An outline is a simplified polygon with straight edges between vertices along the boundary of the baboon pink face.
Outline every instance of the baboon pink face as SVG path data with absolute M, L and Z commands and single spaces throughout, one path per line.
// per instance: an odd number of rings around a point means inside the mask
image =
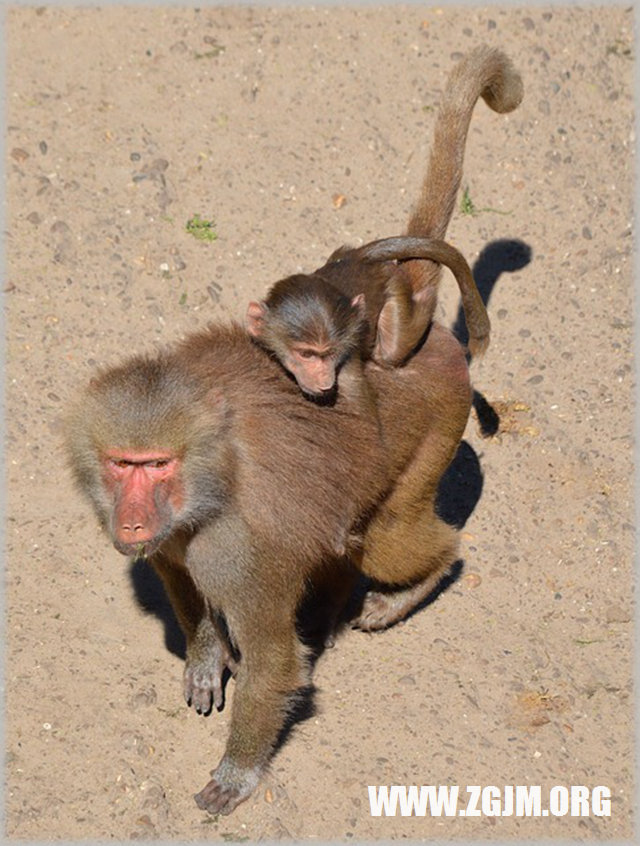
M 181 463 L 177 457 L 166 451 L 136 452 L 127 450 L 109 449 L 102 458 L 103 480 L 105 488 L 112 498 L 113 504 L 111 531 L 116 548 L 125 555 L 145 556 L 151 554 L 171 528 L 184 503 L 184 488 L 180 477 Z

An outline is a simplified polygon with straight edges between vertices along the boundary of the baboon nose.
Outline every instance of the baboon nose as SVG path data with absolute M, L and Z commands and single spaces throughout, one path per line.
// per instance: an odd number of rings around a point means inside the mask
M 119 533 L 121 541 L 127 544 L 145 542 L 152 539 L 153 534 L 143 523 L 136 523 L 134 524 L 121 524 Z

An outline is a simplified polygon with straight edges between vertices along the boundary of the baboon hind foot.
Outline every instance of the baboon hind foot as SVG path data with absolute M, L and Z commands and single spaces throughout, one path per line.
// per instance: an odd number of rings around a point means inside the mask
M 365 596 L 361 612 L 353 624 L 354 628 L 364 631 L 370 632 L 383 630 L 401 621 L 420 605 L 438 586 L 447 574 L 449 567 L 443 567 L 416 584 L 407 587 L 394 589 L 370 589 Z

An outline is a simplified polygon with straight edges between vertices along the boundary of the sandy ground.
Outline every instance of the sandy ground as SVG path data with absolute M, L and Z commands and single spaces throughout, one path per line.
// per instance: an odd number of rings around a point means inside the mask
M 6 837 L 26 839 L 417 839 L 629 839 L 633 820 L 632 579 L 632 233 L 633 70 L 632 11 L 620 5 L 606 9 L 474 7 L 452 10 L 415 5 L 351 9 L 15 8 L 7 12 L 6 244 L 8 503 L 6 526 Z M 152 350 L 214 319 L 241 317 L 247 301 L 281 276 L 319 266 L 336 246 L 401 233 L 423 173 L 437 101 L 447 74 L 460 54 L 480 42 L 503 47 L 525 77 L 526 97 L 518 112 L 501 118 L 479 103 L 466 149 L 465 184 L 477 214 L 456 212 L 448 234 L 475 265 L 494 324 L 492 347 L 472 369 L 476 388 L 500 416 L 500 433 L 487 440 L 471 418 L 453 478 L 468 509 L 459 580 L 407 623 L 375 637 L 349 630 L 315 667 L 316 714 L 297 726 L 253 797 L 228 818 L 213 819 L 192 802 L 224 748 L 230 710 L 202 719 L 181 698 L 182 655 L 165 605 L 144 569 L 132 568 L 111 546 L 71 484 L 60 447 L 64 405 L 97 365 L 113 363 L 132 350 Z M 611 816 L 371 817 L 366 787 L 370 784 L 459 785 L 466 801 L 466 785 L 541 785 L 544 799 L 553 785 L 609 786 Z M 184 226 L 194 214 L 215 222 L 217 241 L 198 241 Z M 452 326 L 457 308 L 455 285 L 443 284 L 441 320 Z

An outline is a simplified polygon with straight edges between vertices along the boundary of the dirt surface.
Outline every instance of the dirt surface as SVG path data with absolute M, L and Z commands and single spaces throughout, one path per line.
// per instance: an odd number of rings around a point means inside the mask
M 6 525 L 6 836 L 25 839 L 328 839 L 631 838 L 633 799 L 632 640 L 632 186 L 633 182 L 632 13 L 629 9 L 470 7 L 453 10 L 411 6 L 350 9 L 15 8 L 7 12 L 6 242 L 8 513 Z M 460 577 L 434 602 L 403 625 L 375 637 L 348 630 L 315 667 L 316 713 L 296 727 L 254 796 L 227 818 L 213 819 L 192 801 L 223 752 L 230 709 L 203 719 L 184 705 L 181 693 L 182 656 L 164 603 L 143 567 L 133 567 L 113 549 L 62 468 L 61 419 L 65 405 L 98 364 L 116 363 L 126 352 L 155 349 L 214 319 L 241 318 L 247 301 L 281 276 L 320 266 L 336 246 L 401 233 L 424 170 L 439 93 L 457 57 L 481 41 L 505 48 L 523 74 L 527 96 L 516 113 L 501 117 L 477 105 L 464 163 L 468 203 L 455 214 L 448 236 L 475 264 L 495 329 L 487 356 L 472 367 L 475 386 L 500 417 L 499 433 L 486 439 L 472 417 L 452 478 L 466 508 Z M 371 817 L 367 785 L 460 785 L 542 785 L 609 786 L 612 816 Z M 454 284 L 442 284 L 442 321 L 452 326 L 458 309 Z M 198 240 L 184 225 L 195 215 L 215 223 L 216 240 Z

